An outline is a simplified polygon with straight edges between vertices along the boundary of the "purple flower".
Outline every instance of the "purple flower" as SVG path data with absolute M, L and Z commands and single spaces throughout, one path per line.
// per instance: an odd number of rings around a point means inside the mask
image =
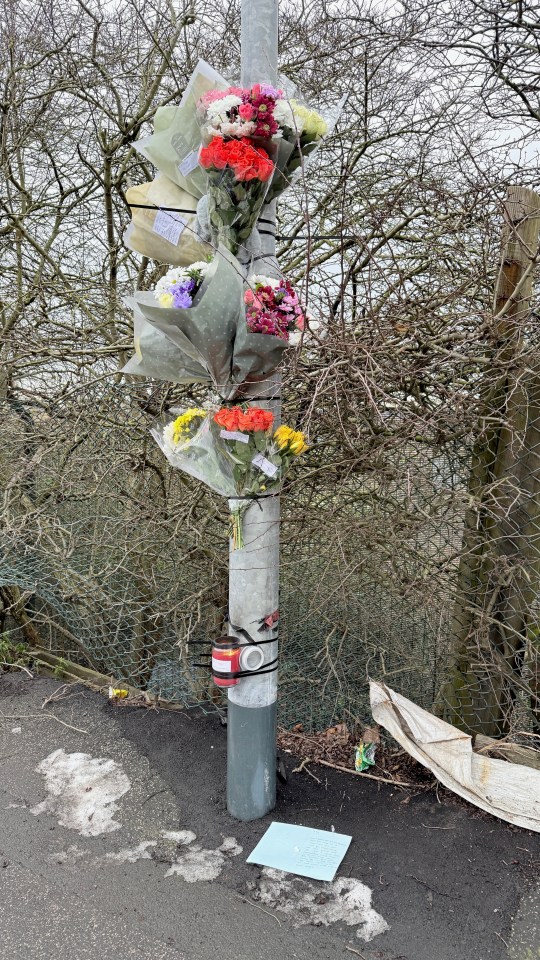
M 277 89 L 270 85 L 261 84 L 260 88 L 262 95 L 267 97 L 271 97 L 275 99 L 279 99 L 283 97 L 283 90 Z
M 193 279 L 189 278 L 171 286 L 170 291 L 173 297 L 174 308 L 187 308 L 191 307 L 193 300 L 191 294 L 197 283 Z

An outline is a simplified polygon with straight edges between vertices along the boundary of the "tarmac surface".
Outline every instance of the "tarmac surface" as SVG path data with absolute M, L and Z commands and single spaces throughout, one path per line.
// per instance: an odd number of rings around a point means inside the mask
M 245 825 L 230 818 L 225 805 L 226 733 L 218 718 L 117 706 L 81 687 L 65 687 L 61 682 L 11 673 L 0 677 L 0 960 L 230 960 L 360 958 L 371 960 L 535 960 L 540 957 L 540 836 L 509 825 L 443 793 L 416 793 L 311 765 L 312 775 L 291 772 L 299 761 L 287 756 L 288 782 L 280 785 L 276 810 L 268 818 Z M 332 885 L 270 872 L 244 861 L 273 819 L 350 834 L 354 839 Z

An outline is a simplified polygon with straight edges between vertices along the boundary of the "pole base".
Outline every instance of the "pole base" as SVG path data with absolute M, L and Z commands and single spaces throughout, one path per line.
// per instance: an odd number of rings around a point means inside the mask
M 261 818 L 274 809 L 276 801 L 276 758 L 277 702 L 264 707 L 246 708 L 229 700 L 228 707 L 227 735 L 228 741 L 227 784 L 227 809 L 232 816 L 241 821 L 249 821 Z

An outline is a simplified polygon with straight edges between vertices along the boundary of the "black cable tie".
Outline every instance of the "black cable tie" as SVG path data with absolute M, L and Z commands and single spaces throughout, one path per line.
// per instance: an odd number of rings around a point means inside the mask
M 222 679 L 237 679 L 257 676 L 274 672 L 279 668 L 278 662 L 278 658 L 261 665 L 265 668 L 270 667 L 272 669 L 259 669 L 251 671 L 235 671 L 224 673 L 219 672 L 221 671 L 212 671 L 212 676 Z
M 269 493 L 265 494 L 254 494 L 247 496 L 231 496 L 227 499 L 234 500 L 238 500 L 251 501 L 255 502 L 264 499 L 280 496 L 280 493 Z
M 273 231 L 259 230 L 260 235 L 272 236 L 279 241 L 290 241 L 329 240 L 356 240 L 357 238 L 353 235 L 321 235 L 313 234 L 309 236 L 292 236 L 276 235 Z M 190 215 L 196 215 L 196 210 L 184 208 L 177 208 L 134 203 L 127 201 L 129 208 L 146 209 L 165 212 L 192 214 Z M 269 258 L 271 254 L 265 254 L 260 256 L 253 257 L 252 261 Z M 274 222 L 260 218 L 258 222 L 267 224 L 275 227 Z
M 248 644 L 257 646 L 262 643 L 274 642 L 274 639 L 268 640 L 263 641 L 255 640 L 249 633 L 246 629 L 237 626 L 233 624 L 230 620 L 229 616 L 227 615 L 224 622 L 228 622 L 230 626 L 236 633 L 241 635 L 248 640 Z M 260 621 L 253 621 L 258 623 Z M 276 636 L 275 640 L 277 640 Z
M 149 205 L 133 203 L 127 203 L 131 208 L 135 208 L 146 209 L 165 212 L 169 212 L 188 213 L 195 216 L 196 212 L 192 209 L 178 208 L 158 206 L 154 205 Z

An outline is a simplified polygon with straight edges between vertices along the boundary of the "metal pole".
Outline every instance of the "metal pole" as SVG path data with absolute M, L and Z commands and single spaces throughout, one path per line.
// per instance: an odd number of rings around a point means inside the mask
M 240 820 L 247 821 L 261 818 L 274 808 L 276 793 L 276 739 L 277 671 L 242 679 L 228 691 L 228 731 L 227 806 L 230 814 Z M 243 518 L 244 549 L 233 551 L 230 546 L 229 587 L 229 632 L 244 641 L 237 628 L 242 628 L 256 639 L 277 638 L 261 647 L 267 665 L 278 656 L 277 629 L 259 634 L 259 623 L 279 607 L 279 536 L 280 506 L 279 497 L 267 497 L 250 505 Z M 242 0 L 241 19 L 242 86 L 249 86 L 258 82 L 277 84 L 278 22 L 278 0 Z M 280 381 L 275 379 L 249 391 L 249 396 L 259 405 L 272 409 L 277 426 L 280 414 Z M 261 273 L 276 273 L 275 238 L 263 234 L 263 258 L 258 264 Z M 264 209 L 262 217 L 275 223 L 275 202 Z M 256 396 L 276 398 L 271 401 L 256 400 Z

